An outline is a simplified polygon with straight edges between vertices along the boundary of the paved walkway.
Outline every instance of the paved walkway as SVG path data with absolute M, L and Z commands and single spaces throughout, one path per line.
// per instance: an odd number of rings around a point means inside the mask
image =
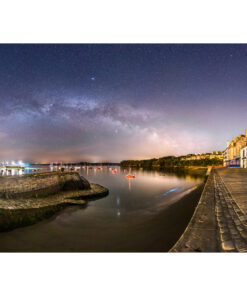
M 247 169 L 233 168 L 221 168 L 213 171 L 209 177 L 206 184 L 198 205 L 190 222 L 184 233 L 176 244 L 170 251 L 173 252 L 193 252 L 197 251 L 208 252 L 247 252 Z
M 218 225 L 220 246 L 222 251 L 246 252 L 247 250 L 247 177 L 247 170 L 238 168 L 229 168 L 225 169 L 217 170 L 215 174 L 216 206 L 216 214 Z

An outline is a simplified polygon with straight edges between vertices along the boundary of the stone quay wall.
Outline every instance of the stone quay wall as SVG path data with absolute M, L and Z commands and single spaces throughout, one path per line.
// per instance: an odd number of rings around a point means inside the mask
M 220 250 L 218 245 L 217 232 L 217 223 L 215 213 L 215 198 L 214 175 L 213 171 L 208 177 L 198 204 L 190 221 L 190 222 L 182 235 L 175 245 L 171 248 L 169 252 L 219 252 Z
M 170 250 L 170 252 L 247 252 L 247 182 L 247 169 L 237 168 L 226 168 L 221 168 L 213 169 L 208 178 L 197 207 L 189 224 L 177 243 Z
M 56 194 L 62 191 L 83 190 L 90 189 L 90 185 L 88 181 L 76 172 L 49 172 L 45 173 L 40 173 L 18 176 L 14 176 L 0 177 L 0 198 L 12 199 L 19 198 L 35 198 L 46 197 L 51 195 Z

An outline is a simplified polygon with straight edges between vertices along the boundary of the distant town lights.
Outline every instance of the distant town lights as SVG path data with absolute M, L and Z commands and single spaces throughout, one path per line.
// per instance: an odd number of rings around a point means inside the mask
M 4 160 L 0 161 L 1 166 L 2 165 L 6 165 L 9 166 L 7 165 L 14 166 L 24 166 L 25 164 L 22 160 L 16 161 L 11 160 L 13 161 L 11 161 Z

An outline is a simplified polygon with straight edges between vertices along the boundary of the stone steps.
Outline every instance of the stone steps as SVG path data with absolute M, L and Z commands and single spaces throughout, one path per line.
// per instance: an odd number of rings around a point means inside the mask
M 215 196 L 215 208 L 216 218 L 218 226 L 219 242 L 221 251 L 228 252 L 247 252 L 247 219 L 245 215 L 241 210 L 235 201 L 233 197 L 227 188 L 219 174 L 214 170 L 213 176 L 214 180 Z

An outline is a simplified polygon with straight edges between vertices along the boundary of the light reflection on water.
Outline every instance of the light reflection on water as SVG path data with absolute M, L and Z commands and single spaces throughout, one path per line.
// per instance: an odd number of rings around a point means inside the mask
M 187 172 L 183 170 L 174 171 L 132 170 L 131 174 L 135 175 L 134 179 L 126 178 L 127 173 L 119 167 L 104 167 L 98 168 L 80 167 L 77 171 L 92 183 L 97 183 L 109 188 L 110 192 L 107 197 L 89 202 L 87 208 L 69 207 L 52 218 L 27 227 L 20 228 L 10 232 L 0 234 L 1 243 L 0 250 L 15 251 L 167 251 L 179 236 L 188 222 L 193 212 L 194 205 L 189 200 L 180 205 L 179 200 L 188 193 L 194 190 L 198 184 L 202 183 L 205 172 Z M 49 166 L 43 166 L 42 171 L 50 170 Z

